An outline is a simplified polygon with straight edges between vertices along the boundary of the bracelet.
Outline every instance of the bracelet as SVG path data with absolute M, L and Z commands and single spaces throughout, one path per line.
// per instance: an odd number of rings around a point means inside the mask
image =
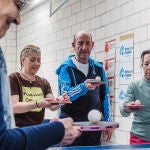
M 36 107 L 39 108 L 40 108 L 38 105 L 37 100 L 36 102 Z

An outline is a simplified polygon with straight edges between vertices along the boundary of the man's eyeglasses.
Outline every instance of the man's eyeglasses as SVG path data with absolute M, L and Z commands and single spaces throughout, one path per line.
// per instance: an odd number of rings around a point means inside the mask
M 17 11 L 19 14 L 25 5 L 27 1 L 25 0 L 14 0 L 17 7 Z

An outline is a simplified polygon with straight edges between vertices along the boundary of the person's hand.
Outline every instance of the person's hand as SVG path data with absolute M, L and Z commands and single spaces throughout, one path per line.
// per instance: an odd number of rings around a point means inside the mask
M 86 79 L 85 82 L 84 82 L 87 89 L 90 90 L 96 90 L 94 89 L 98 86 L 100 86 L 100 84 L 98 83 L 93 82 L 89 83 L 91 82 L 86 82 Z
M 65 93 L 64 92 L 61 96 L 65 99 L 63 100 L 69 100 L 69 96 Z
M 60 146 L 64 146 L 69 145 L 73 143 L 75 139 L 81 135 L 81 131 L 78 129 L 81 127 L 73 126 L 72 127 L 73 119 L 69 117 L 68 118 L 60 119 L 58 120 L 64 125 L 65 129 L 65 133 L 64 137 L 60 143 Z
M 111 138 L 112 134 L 112 130 L 103 130 L 102 132 L 102 136 L 104 140 L 105 138 L 105 142 L 109 142 Z
M 124 107 L 124 110 L 129 113 L 137 111 L 137 110 L 141 108 L 134 108 L 128 107 Z M 133 101 L 125 104 L 127 106 L 136 105 L 137 106 L 141 104 L 136 103 Z
M 59 120 L 59 118 L 54 118 L 50 119 L 50 122 L 54 122 Z
M 52 110 L 52 111 L 56 111 L 55 110 L 59 109 L 60 105 L 59 107 L 59 104 L 52 104 L 48 101 L 53 100 L 50 98 L 46 98 L 43 100 L 37 101 L 37 106 L 40 108 L 48 108 Z
M 50 110 L 55 111 L 59 109 L 60 107 L 60 105 L 58 104 L 51 104 L 49 108 Z
M 70 99 L 68 95 L 65 93 L 64 93 L 57 98 L 58 99 L 60 100 L 58 101 L 62 101 L 69 100 Z

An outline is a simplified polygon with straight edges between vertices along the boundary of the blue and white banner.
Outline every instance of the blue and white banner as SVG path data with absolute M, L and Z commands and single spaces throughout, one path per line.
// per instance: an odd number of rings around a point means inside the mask
M 121 87 L 119 89 L 118 98 L 120 106 L 122 105 L 120 104 L 122 104 L 125 97 L 125 94 L 127 89 L 127 85 L 121 85 Z
M 120 63 L 119 69 L 119 73 L 120 85 L 125 84 L 129 84 L 133 79 L 133 63 L 127 62 L 125 63 Z
M 120 62 L 130 62 L 128 61 L 132 62 L 133 60 L 133 36 L 129 35 L 124 36 L 120 37 L 120 42 L 119 46 L 120 44 L 119 49 L 119 54 Z
M 125 62 L 127 63 L 120 63 L 119 72 L 120 85 L 123 84 L 129 84 L 133 79 L 133 64 L 129 62 Z
M 133 41 L 134 35 L 132 32 L 131 34 L 125 35 L 120 37 L 119 50 L 119 96 L 118 94 L 119 98 L 119 101 L 123 101 L 124 97 L 124 93 L 126 92 L 126 89 L 128 85 L 133 79 L 133 71 L 134 73 L 133 66 L 133 57 L 134 53 L 133 48 Z

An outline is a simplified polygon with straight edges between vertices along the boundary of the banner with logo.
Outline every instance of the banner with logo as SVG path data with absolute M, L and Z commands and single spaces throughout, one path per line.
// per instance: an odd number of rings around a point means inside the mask
M 105 42 L 105 58 L 106 60 L 114 58 L 116 58 L 116 39 L 115 39 Z
M 118 95 L 119 99 L 119 105 L 120 103 L 120 106 L 123 101 L 125 97 L 125 95 L 128 85 L 121 85 L 119 91 L 119 97 Z
M 105 60 L 105 69 L 108 81 L 109 89 L 110 103 L 112 104 L 114 98 L 115 92 L 115 71 L 116 59 L 114 58 L 110 59 Z
M 120 62 L 132 62 L 133 60 L 133 34 L 128 34 L 130 35 L 121 36 L 120 39 L 120 48 L 119 46 L 120 54 Z
M 125 89 L 122 85 L 122 88 L 119 89 L 119 101 L 120 101 L 124 100 L 126 88 Z
M 119 96 L 118 94 L 119 100 L 120 102 L 124 100 L 124 95 L 126 91 L 128 85 L 133 79 L 133 41 L 134 35 L 132 32 L 131 34 L 125 35 L 120 37 L 119 50 L 119 56 L 120 60 L 119 69 Z
M 115 74 L 116 58 L 116 39 L 115 39 L 105 42 L 105 62 L 104 66 L 105 64 L 105 69 L 108 81 L 109 89 L 110 102 L 112 110 L 112 116 L 113 114 L 113 106 L 115 95 Z
M 120 85 L 125 84 L 129 84 L 133 79 L 133 62 L 123 62 L 125 63 L 121 62 L 120 61 L 119 70 L 119 80 L 120 78 L 119 82 L 120 80 Z

